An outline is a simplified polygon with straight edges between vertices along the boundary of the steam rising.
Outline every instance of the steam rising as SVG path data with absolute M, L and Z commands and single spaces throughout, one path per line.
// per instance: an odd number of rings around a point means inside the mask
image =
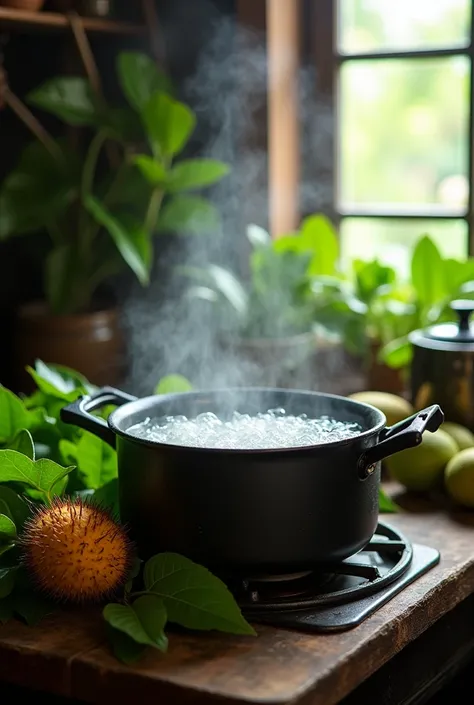
M 285 382 L 290 386 L 317 390 L 341 364 L 340 354 L 333 348 L 320 359 L 316 368 L 313 360 L 298 360 L 298 349 L 281 353 L 273 343 L 265 344 L 255 358 L 247 352 L 222 350 L 212 306 L 190 304 L 182 295 L 188 282 L 173 274 L 174 265 L 218 263 L 245 277 L 248 255 L 245 227 L 253 222 L 267 228 L 266 153 L 260 149 L 243 149 L 244 140 L 256 129 L 256 116 L 264 103 L 267 85 L 265 47 L 262 37 L 235 24 L 221 15 L 209 4 L 204 22 L 212 28 L 211 38 L 204 43 L 194 74 L 185 83 L 181 98 L 190 104 L 197 113 L 196 149 L 200 155 L 220 159 L 232 165 L 232 173 L 208 194 L 222 217 L 222 232 L 213 234 L 175 238 L 165 253 L 160 238 L 156 238 L 157 265 L 151 286 L 146 291 L 135 285 L 124 302 L 123 312 L 129 356 L 129 376 L 125 386 L 138 395 L 151 394 L 160 376 L 172 373 L 185 374 L 197 388 L 225 388 L 239 386 L 278 386 Z M 302 213 L 329 212 L 332 200 L 332 108 L 328 100 L 316 94 L 316 79 L 309 68 L 301 73 L 301 111 L 304 140 L 303 181 L 301 188 Z M 183 47 L 183 32 L 173 22 L 194 22 L 190 3 L 186 3 L 187 11 L 176 16 L 167 31 L 170 49 L 178 53 Z M 199 20 L 203 23 L 204 3 L 199 2 Z

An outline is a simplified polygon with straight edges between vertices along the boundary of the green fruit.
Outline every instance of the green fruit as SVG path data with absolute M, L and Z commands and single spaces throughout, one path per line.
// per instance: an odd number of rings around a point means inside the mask
M 445 469 L 445 486 L 448 493 L 457 503 L 465 507 L 474 508 L 474 449 L 472 447 L 461 451 L 452 458 Z
M 449 434 L 456 442 L 460 450 L 463 450 L 469 448 L 474 447 L 474 434 L 467 428 L 459 424 L 451 422 L 445 422 L 442 426 L 442 430 Z
M 412 405 L 405 399 L 396 395 L 388 393 L 375 391 L 364 391 L 355 393 L 349 396 L 351 399 L 369 404 L 380 410 L 386 417 L 388 427 L 412 415 L 414 412 Z
M 390 475 L 408 489 L 414 491 L 426 491 L 432 489 L 442 480 L 444 470 L 447 464 L 458 452 L 458 446 L 452 438 L 441 429 L 433 433 L 426 432 L 423 436 L 423 442 L 418 446 L 403 451 L 387 458 L 385 462 Z

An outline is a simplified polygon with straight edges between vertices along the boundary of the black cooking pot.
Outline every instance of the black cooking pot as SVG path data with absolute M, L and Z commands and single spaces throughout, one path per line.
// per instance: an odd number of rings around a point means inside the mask
M 389 428 L 385 428 L 386 417 L 372 406 L 342 397 L 321 393 L 276 389 L 233 389 L 155 396 L 138 400 L 113 388 L 105 388 L 64 408 L 61 413 L 62 420 L 90 431 L 117 448 L 121 520 L 127 522 L 142 557 L 162 551 L 178 552 L 217 571 L 237 571 L 252 573 L 266 571 L 286 573 L 344 559 L 366 546 L 377 526 L 380 462 L 383 458 L 420 443 L 425 430 L 435 431 L 444 420 L 440 406 L 435 405 Z M 236 411 L 252 414 L 283 406 L 289 414 L 328 415 L 342 421 L 358 422 L 363 430 L 357 437 L 308 447 L 264 450 L 231 450 L 191 448 L 142 440 L 128 434 L 127 429 L 145 419 L 173 415 L 195 416 L 208 410 L 223 418 Z M 93 410 L 110 404 L 119 406 L 106 421 L 91 414 Z
M 413 356 L 411 368 L 411 397 L 416 409 L 432 403 L 436 399 L 442 406 L 448 420 L 462 424 L 474 431 L 474 326 L 470 321 L 474 308 L 474 301 L 461 299 L 451 302 L 451 308 L 458 316 L 458 321 L 438 324 L 429 328 L 412 332 L 409 337 L 413 348 Z

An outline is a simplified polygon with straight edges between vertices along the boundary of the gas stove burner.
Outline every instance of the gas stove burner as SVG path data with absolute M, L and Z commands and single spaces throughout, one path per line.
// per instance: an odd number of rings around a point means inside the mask
M 241 588 L 237 595 L 241 608 L 247 611 L 275 610 L 290 609 L 294 610 L 323 605 L 344 603 L 360 597 L 370 595 L 398 579 L 410 566 L 413 556 L 413 550 L 409 541 L 398 531 L 380 522 L 372 539 L 366 547 L 356 554 L 338 564 L 318 566 L 318 570 L 286 575 L 249 577 L 241 582 Z
M 356 554 L 338 564 L 320 565 L 316 571 L 307 571 L 285 575 L 256 575 L 235 582 L 232 588 L 243 612 L 250 620 L 312 631 L 330 631 L 347 629 L 355 626 L 410 583 L 439 562 L 439 554 L 435 549 L 411 543 L 401 532 L 380 521 L 376 532 L 367 546 Z
M 278 575 L 265 574 L 252 576 L 252 577 L 247 579 L 247 582 L 256 583 L 261 583 L 290 582 L 295 580 L 299 580 L 311 574 L 312 570 L 295 573 Z

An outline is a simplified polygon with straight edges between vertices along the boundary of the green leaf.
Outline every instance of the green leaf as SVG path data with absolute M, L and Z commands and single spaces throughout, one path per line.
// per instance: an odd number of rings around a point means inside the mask
M 29 413 L 24 404 L 14 393 L 4 387 L 0 386 L 0 443 L 6 443 L 12 440 L 19 431 L 25 428 L 29 427 L 31 418 Z
M 13 600 L 11 595 L 7 597 L 0 600 L 0 624 L 2 625 L 6 624 L 9 620 L 13 618 L 14 614 L 13 607 Z
M 107 624 L 107 635 L 115 657 L 119 660 L 128 665 L 136 662 L 143 654 L 146 649 L 146 646 L 137 642 L 125 633 L 117 629 L 115 629 L 109 624 Z
M 41 492 L 48 493 L 52 491 L 55 485 L 66 477 L 72 471 L 72 467 L 65 468 L 48 459 L 41 459 L 37 461 L 33 461 L 29 458 L 16 451 L 15 450 L 0 450 L 0 482 L 19 482 Z
M 55 611 L 56 607 L 52 602 L 37 593 L 32 591 L 13 595 L 13 611 L 24 620 L 28 626 L 32 627 L 37 625 L 49 614 Z
M 171 92 L 171 83 L 169 78 L 159 69 L 154 61 L 147 54 L 136 52 L 121 52 L 118 57 L 117 68 L 118 76 L 121 87 L 124 94 L 131 106 L 139 112 L 143 110 L 155 93 L 159 91 L 166 92 Z
M 195 126 L 196 118 L 192 111 L 185 105 L 175 100 L 164 93 L 156 92 L 152 96 L 144 108 L 142 115 L 149 137 L 153 152 L 157 156 L 171 157 L 177 154 L 183 149 Z
M 0 190 L 0 240 L 10 236 L 34 231 L 49 225 L 62 215 L 71 203 L 77 193 L 79 180 L 78 175 L 78 159 L 74 153 L 57 143 L 58 158 L 54 157 L 40 142 L 36 141 L 27 145 L 23 150 L 17 164 L 2 183 Z
M 232 595 L 223 582 L 203 567 L 180 555 L 172 553 L 163 553 L 155 556 L 146 562 L 144 569 L 144 581 L 146 590 L 152 592 L 163 600 L 170 621 L 190 629 L 209 630 L 213 629 L 236 634 L 255 634 L 254 630 L 246 621 Z
M 33 439 L 30 432 L 26 429 L 21 429 L 15 436 L 13 440 L 9 444 L 9 450 L 15 450 L 25 455 L 32 460 L 35 460 L 35 449 Z
M 107 509 L 116 517 L 120 517 L 119 507 L 118 480 L 114 479 L 104 485 L 95 491 L 93 497 L 93 501 Z
M 126 593 L 130 593 L 133 587 L 133 582 L 138 576 L 140 572 L 143 561 L 136 556 L 135 555 L 133 562 L 132 567 L 129 574 L 127 582 L 124 589 Z
M 380 360 L 390 367 L 397 369 L 408 366 L 412 360 L 413 352 L 412 346 L 407 337 L 404 336 L 389 342 L 380 350 L 379 355 Z
M 365 303 L 369 304 L 378 296 L 383 287 L 393 284 L 396 278 L 396 273 L 393 268 L 382 264 L 377 260 L 367 261 L 356 259 L 352 262 L 356 281 L 356 296 Z
M 424 236 L 417 243 L 413 252 L 411 264 L 411 269 L 412 283 L 416 291 L 417 298 L 421 305 L 426 306 L 430 306 L 442 300 L 446 293 L 445 272 L 443 261 L 438 249 L 434 243 L 428 236 Z
M 40 360 L 36 360 L 34 369 L 28 367 L 27 369 L 41 391 L 46 395 L 68 402 L 74 401 L 80 396 L 92 390 L 93 389 L 84 376 L 79 373 L 64 366 L 56 365 L 48 365 Z
M 379 511 L 382 513 L 396 513 L 400 511 L 400 507 L 386 494 L 382 488 L 379 488 Z
M 165 167 L 162 162 L 147 155 L 138 155 L 133 160 L 146 180 L 154 186 L 162 185 L 166 180 L 167 176 Z
M 10 541 L 17 537 L 17 532 L 16 527 L 12 519 L 7 516 L 3 514 L 0 514 L 0 541 L 5 542 L 5 540 Z
M 167 651 L 168 641 L 163 629 L 167 620 L 166 611 L 162 600 L 153 595 L 147 595 L 139 598 L 131 605 L 125 605 L 110 603 L 103 609 L 103 615 L 106 621 L 113 627 L 123 632 L 139 644 L 151 646 L 162 651 Z
M 85 206 L 96 221 L 108 231 L 124 260 L 135 274 L 142 285 L 146 285 L 149 283 L 150 263 L 143 255 L 142 248 L 137 246 L 136 238 L 109 212 L 108 212 L 98 200 L 89 195 L 85 200 Z
M 220 219 L 216 208 L 208 201 L 202 198 L 195 196 L 175 196 L 167 201 L 163 207 L 159 216 L 158 227 L 159 231 L 186 233 L 193 234 L 208 233 L 214 231 L 219 227 Z
M 4 599 L 10 595 L 15 585 L 15 583 L 17 568 L 0 568 L 0 599 Z
M 77 250 L 72 243 L 63 243 L 52 248 L 46 257 L 44 271 L 44 284 L 46 299 L 53 313 L 62 313 L 66 302 L 72 298 L 72 293 L 75 288 L 75 282 L 78 276 L 77 263 Z
M 51 79 L 32 91 L 26 98 L 29 103 L 53 114 L 68 124 L 74 126 L 94 125 L 97 121 L 97 116 L 92 97 L 90 85 L 87 79 L 80 77 L 72 77 L 60 76 Z
M 166 183 L 166 190 L 172 193 L 180 191 L 190 190 L 208 186 L 220 180 L 229 173 L 230 169 L 228 165 L 220 161 L 206 158 L 185 160 L 173 166 L 169 172 Z
M 117 477 L 117 463 L 116 452 L 109 445 L 93 434 L 85 431 L 81 437 L 77 446 L 76 457 L 79 474 L 85 485 L 88 488 L 97 490 L 105 484 Z
M 309 269 L 309 274 L 314 276 L 321 275 L 333 275 L 336 271 L 339 258 L 339 244 L 336 232 L 332 224 L 329 219 L 322 215 L 314 215 L 308 217 L 303 221 L 299 235 L 301 251 L 314 252 Z
M 155 394 L 171 394 L 192 391 L 193 388 L 190 382 L 184 376 L 177 374 L 172 374 L 161 378 L 155 389 Z
M 11 518 L 20 532 L 24 524 L 31 515 L 31 510 L 24 500 L 15 491 L 8 487 L 0 485 L 0 504 L 2 512 Z

